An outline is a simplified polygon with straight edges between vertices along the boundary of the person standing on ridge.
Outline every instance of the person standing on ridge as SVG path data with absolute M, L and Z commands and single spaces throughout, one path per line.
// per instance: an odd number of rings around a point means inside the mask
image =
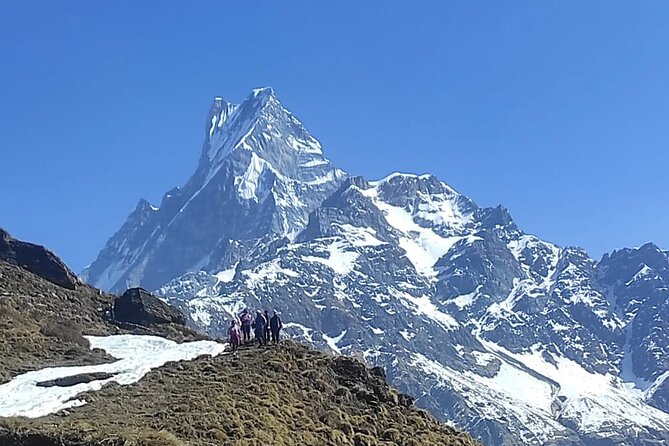
M 270 340 L 270 326 L 269 324 L 270 318 L 268 310 L 264 310 L 264 317 L 266 322 L 264 336 L 265 344 L 268 344 Z
M 241 314 L 239 318 L 241 322 L 242 333 L 244 342 L 249 342 L 251 339 L 251 331 L 252 315 L 249 313 L 248 308 L 245 308 Z
M 233 319 L 228 330 L 229 341 L 232 348 L 232 354 L 236 354 L 240 344 L 241 340 L 241 333 L 237 324 L 235 320 Z
M 257 310 L 256 318 L 253 324 L 255 332 L 255 337 L 259 342 L 259 346 L 265 345 L 265 330 L 267 322 L 261 311 L 262 310 Z
M 276 310 L 273 310 L 273 315 L 269 321 L 269 326 L 271 333 L 271 339 L 273 343 L 279 343 L 279 334 L 282 327 L 282 321 L 278 315 Z

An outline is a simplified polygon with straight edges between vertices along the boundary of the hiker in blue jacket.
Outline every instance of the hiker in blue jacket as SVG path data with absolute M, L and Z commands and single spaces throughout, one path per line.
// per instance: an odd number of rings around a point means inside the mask
M 279 334 L 282 327 L 282 321 L 278 315 L 276 310 L 273 310 L 273 315 L 269 321 L 269 327 L 271 334 L 271 339 L 273 343 L 279 343 Z
M 256 318 L 253 325 L 254 327 L 255 337 L 259 342 L 260 346 L 266 345 L 265 334 L 265 329 L 267 325 L 267 321 L 261 311 L 262 310 L 257 310 Z

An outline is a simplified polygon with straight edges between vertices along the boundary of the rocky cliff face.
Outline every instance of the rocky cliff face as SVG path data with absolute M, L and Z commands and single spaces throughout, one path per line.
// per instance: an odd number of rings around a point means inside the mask
M 214 106 L 199 169 L 185 187 L 169 194 L 180 196 L 173 207 L 140 205 L 87 272 L 88 281 L 111 289 L 128 283 L 153 289 L 191 316 L 194 325 L 216 337 L 223 334 L 227 318 L 245 307 L 279 309 L 291 335 L 338 353 L 358 355 L 370 364 L 384 366 L 392 382 L 437 416 L 474 433 L 484 444 L 638 445 L 669 441 L 666 347 L 669 324 L 665 316 L 669 255 L 653 245 L 615 252 L 598 262 L 576 247 L 560 247 L 521 230 L 504 207 L 483 208 L 431 175 L 393 174 L 379 181 L 350 177 L 331 167 L 322 155 L 320 147 L 268 89 L 256 90 L 240 107 L 218 100 Z

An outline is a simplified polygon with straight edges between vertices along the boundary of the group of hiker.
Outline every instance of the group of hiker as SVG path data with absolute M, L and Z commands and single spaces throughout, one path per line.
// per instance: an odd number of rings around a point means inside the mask
M 276 310 L 274 310 L 271 318 L 268 311 L 257 310 L 255 318 L 246 307 L 239 316 L 232 319 L 228 331 L 229 340 L 233 353 L 237 351 L 242 342 L 247 343 L 251 342 L 251 332 L 254 331 L 254 340 L 260 346 L 266 345 L 270 342 L 275 343 L 279 343 L 279 336 L 280 332 L 283 327 L 282 322 Z

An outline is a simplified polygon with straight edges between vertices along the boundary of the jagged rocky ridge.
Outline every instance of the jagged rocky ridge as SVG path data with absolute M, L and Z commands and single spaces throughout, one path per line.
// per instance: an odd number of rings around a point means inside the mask
M 669 441 L 667 338 L 669 327 L 666 314 L 669 255 L 652 244 L 614 252 L 597 263 L 578 247 L 560 247 L 523 232 L 503 207 L 483 208 L 431 175 L 394 174 L 375 182 L 347 176 L 328 164 L 319 145 L 279 102 L 270 88 L 256 90 L 239 107 L 217 99 L 208 120 L 207 137 L 198 170 L 184 188 L 168 193 L 159 209 L 143 201 L 84 275 L 90 283 L 112 290 L 136 285 L 155 290 L 190 315 L 193 325 L 213 335 L 222 335 L 228 316 L 244 307 L 279 308 L 293 336 L 339 353 L 360 355 L 368 363 L 385 367 L 392 382 L 437 416 L 471 432 L 486 444 L 638 445 Z
M 206 139 L 197 170 L 183 188 L 178 187 L 166 193 L 158 209 L 142 199 L 124 225 L 108 242 L 96 261 L 82 275 L 100 288 L 121 291 L 140 282 L 144 288 L 155 289 L 187 271 L 211 271 L 224 269 L 239 260 L 262 239 L 269 240 L 275 237 L 292 236 L 306 223 L 309 213 L 336 189 L 344 174 L 323 157 L 320 144 L 308 134 L 299 121 L 279 103 L 271 89 L 256 89 L 242 105 L 233 105 L 217 97 L 207 119 Z

